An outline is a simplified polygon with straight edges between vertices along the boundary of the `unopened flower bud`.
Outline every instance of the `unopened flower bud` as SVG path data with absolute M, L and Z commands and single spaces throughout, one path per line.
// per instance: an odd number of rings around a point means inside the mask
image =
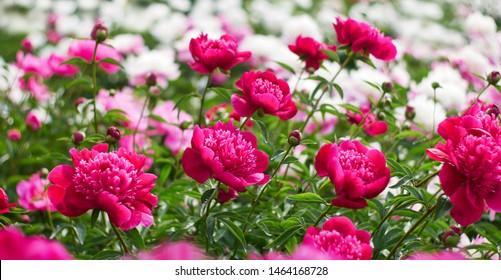
M 119 128 L 112 126 L 107 129 L 106 137 L 106 142 L 110 143 L 114 143 L 118 142 L 121 138 L 121 133 L 119 129 Z
M 492 105 L 492 107 L 487 110 L 486 113 L 486 114 L 490 115 L 492 114 L 496 117 L 500 114 L 500 110 L 499 109 L 496 105 Z
M 384 82 L 382 85 L 382 89 L 384 93 L 389 93 L 393 91 L 393 84 L 390 82 Z
M 21 46 L 24 52 L 29 53 L 33 52 L 34 48 L 34 47 L 31 41 L 27 38 L 26 38 L 21 41 Z
M 445 247 L 448 248 L 456 247 L 460 240 L 460 236 L 462 233 L 461 229 L 457 227 L 451 225 L 450 229 L 443 233 L 442 237 L 442 241 Z
M 25 123 L 28 128 L 33 131 L 36 131 L 40 129 L 41 127 L 41 122 L 37 116 L 34 113 L 30 112 L 29 112 L 25 120 Z
M 87 101 L 87 98 L 83 97 L 80 97 L 76 99 L 75 104 L 74 102 L 75 107 L 77 107 L 81 104 Z
M 492 71 L 492 72 L 488 74 L 487 78 L 487 82 L 491 85 L 497 85 L 497 84 L 501 79 L 501 74 L 497 71 Z
M 157 75 L 154 73 L 149 73 L 148 75 L 147 73 L 146 80 L 146 85 L 150 87 L 158 85 L 157 84 Z
M 385 95 L 384 98 L 384 104 L 387 108 L 388 107 L 392 104 L 392 97 L 389 95 Z
M 405 115 L 406 119 L 411 120 L 413 120 L 416 115 L 416 113 L 414 107 L 410 106 L 406 106 Z
M 85 138 L 85 133 L 81 131 L 75 131 L 72 136 L 72 141 L 76 146 L 80 145 L 80 144 Z
M 436 90 L 436 89 L 441 87 L 441 86 L 438 82 L 434 82 L 431 84 L 432 88 Z
M 380 120 L 385 120 L 386 118 L 386 114 L 383 112 L 379 112 L 377 115 L 377 119 Z
M 298 130 L 294 130 L 289 134 L 288 138 L 288 142 L 290 146 L 294 147 L 300 144 L 301 140 L 301 132 Z
M 21 138 L 21 132 L 17 129 L 11 129 L 7 131 L 7 137 L 12 141 L 16 142 L 20 140 Z
M 97 41 L 98 42 L 104 42 L 108 37 L 108 30 L 104 23 L 98 21 L 94 26 L 91 33 L 91 37 L 92 39 Z

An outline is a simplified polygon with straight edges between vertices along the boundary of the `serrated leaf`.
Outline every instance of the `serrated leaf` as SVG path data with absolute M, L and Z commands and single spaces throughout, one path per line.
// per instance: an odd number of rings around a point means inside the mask
M 101 251 L 92 257 L 92 260 L 117 260 L 121 258 L 122 257 L 122 253 L 117 251 L 111 250 L 103 250 L 105 251 Z
M 302 194 L 297 194 L 289 197 L 286 199 L 298 202 L 311 203 L 317 203 L 328 204 L 323 198 L 316 194 L 312 193 L 300 193 Z
M 275 61 L 276 63 L 289 72 L 295 75 L 296 73 L 292 67 L 282 62 L 276 61 Z
M 105 63 L 114 65 L 118 66 L 123 69 L 124 68 L 120 62 L 112 58 L 106 57 L 108 58 L 105 58 L 96 62 L 101 63 Z
M 63 64 L 76 65 L 88 65 L 91 63 L 79 57 L 73 57 L 61 63 L 63 66 Z
M 131 229 L 126 231 L 123 231 L 124 233 L 134 246 L 139 249 L 143 249 L 145 248 L 145 244 L 143 239 L 136 228 Z
M 228 220 L 224 219 L 217 219 L 220 221 L 224 224 L 225 224 L 230 233 L 236 238 L 243 247 L 245 251 L 245 249 L 246 245 L 247 246 L 245 237 L 241 228 L 237 226 L 232 222 Z
M 303 226 L 299 224 L 298 225 L 292 226 L 286 229 L 276 238 L 270 243 L 263 248 L 268 249 L 279 247 L 300 231 L 303 230 Z

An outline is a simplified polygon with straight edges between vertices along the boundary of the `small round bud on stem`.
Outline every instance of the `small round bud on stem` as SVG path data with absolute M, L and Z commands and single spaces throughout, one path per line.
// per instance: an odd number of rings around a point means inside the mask
M 157 77 L 155 73 L 149 73 L 148 75 L 147 73 L 146 80 L 146 84 L 148 87 L 152 87 L 157 85 Z
M 34 47 L 31 41 L 27 38 L 26 38 L 21 41 L 21 46 L 24 52 L 28 53 L 32 53 L 34 49 Z
M 289 135 L 288 140 L 288 144 L 293 147 L 294 147 L 300 144 L 301 140 L 301 134 L 299 130 L 293 130 Z
M 460 236 L 462 233 L 461 229 L 457 227 L 451 225 L 450 229 L 445 232 L 442 236 L 442 241 L 445 247 L 448 248 L 456 247 L 460 240 Z
M 81 144 L 81 143 L 85 138 L 85 133 L 81 131 L 75 131 L 72 136 L 72 140 L 73 144 L 77 146 Z
M 434 90 L 438 89 L 436 88 L 441 88 L 441 85 L 437 82 L 433 82 L 431 85 Z
M 492 107 L 487 110 L 486 113 L 490 115 L 492 114 L 496 117 L 500 114 L 500 110 L 499 109 L 496 105 L 492 105 Z
M 406 119 L 411 120 L 413 120 L 416 115 L 416 113 L 414 107 L 410 106 L 406 106 L 405 115 Z
M 97 21 L 99 22 L 96 22 L 92 30 L 91 34 L 91 38 L 94 40 L 95 40 L 100 43 L 100 42 L 104 42 L 108 37 L 108 29 L 103 22 Z
M 393 84 L 390 82 L 384 82 L 381 87 L 384 93 L 391 93 L 393 90 Z
M 105 138 L 107 143 L 114 143 L 118 142 L 121 138 L 121 133 L 119 129 L 119 128 L 112 126 L 107 129 L 106 137 Z
M 492 72 L 488 74 L 487 78 L 487 82 L 491 85 L 497 85 L 497 84 L 501 79 L 501 74 L 497 71 L 492 71 Z

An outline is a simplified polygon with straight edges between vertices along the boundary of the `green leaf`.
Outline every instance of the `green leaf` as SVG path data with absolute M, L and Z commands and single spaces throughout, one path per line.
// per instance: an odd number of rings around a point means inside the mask
M 276 61 L 275 61 L 276 63 L 286 70 L 290 72 L 295 75 L 296 73 L 292 67 L 282 62 Z
M 98 253 L 92 257 L 92 260 L 117 260 L 121 258 L 122 257 L 122 253 L 117 251 L 111 250 L 105 250 Z
M 412 138 L 416 138 L 420 139 L 425 137 L 422 133 L 414 130 L 406 130 L 401 132 L 396 135 L 395 134 L 395 139 Z
M 202 194 L 201 199 L 201 203 L 204 204 L 207 202 L 207 201 L 213 194 L 216 190 L 217 189 L 210 189 L 208 190 L 207 190 Z
M 163 123 L 167 123 L 167 121 L 163 118 L 160 116 L 152 114 L 149 114 L 148 116 L 151 120 L 155 120 L 160 122 Z
M 346 109 L 358 114 L 362 114 L 362 113 L 359 108 L 353 105 L 349 104 L 341 104 L 338 106 L 340 106 Z
M 268 249 L 279 247 L 286 242 L 292 237 L 299 233 L 300 231 L 304 229 L 303 225 L 299 224 L 290 227 L 286 229 L 276 238 L 270 243 L 263 248 Z
M 246 218 L 240 215 L 235 212 L 221 212 L 213 215 L 215 218 L 222 219 L 236 220 L 242 222 L 246 222 Z
M 274 161 L 276 159 L 280 157 L 284 154 L 285 150 L 281 149 L 276 149 L 274 153 L 270 159 L 270 161 Z
M 105 63 L 112 64 L 118 66 L 123 69 L 124 68 L 120 62 L 114 59 L 107 57 L 109 58 L 105 58 L 96 62 L 101 63 Z
M 85 225 L 79 223 L 74 226 L 71 227 L 75 234 L 78 242 L 79 244 L 83 245 L 85 241 L 86 232 L 86 228 Z
M 176 103 L 173 109 L 174 110 L 179 107 L 179 106 L 193 97 L 198 97 L 200 96 L 196 93 L 191 93 L 189 94 L 183 95 Z M 181 112 L 181 110 L 178 111 Z
M 312 193 L 300 193 L 302 194 L 297 194 L 289 197 L 286 199 L 298 202 L 311 203 L 315 203 L 328 204 L 323 198 L 316 194 Z
M 298 160 L 296 157 L 290 155 L 286 157 L 283 163 L 284 164 L 291 164 L 299 161 Z
M 324 53 L 328 56 L 329 60 L 339 62 L 340 60 L 339 56 L 338 56 L 337 52 L 334 51 L 330 49 L 321 49 L 320 51 Z
M 318 143 L 310 139 L 302 139 L 300 143 L 302 145 L 315 145 Z
M 143 239 L 136 228 L 133 228 L 133 229 L 125 231 L 123 231 L 128 238 L 136 248 L 140 249 L 144 249 L 145 248 L 145 244 Z
M 267 144 L 268 142 L 268 133 L 266 125 L 261 121 L 257 120 L 254 120 L 254 122 L 256 122 L 259 126 L 262 133 L 264 139 Z
M 89 88 L 92 84 L 92 82 L 90 78 L 86 76 L 82 77 L 80 77 L 75 79 L 69 83 L 66 87 L 66 89 L 68 89 L 77 86 L 82 85 L 89 86 Z
M 343 98 L 344 100 L 344 92 L 342 88 L 341 88 L 339 84 L 335 83 L 333 83 L 333 87 L 334 86 L 336 90 L 339 94 L 342 100 Z
M 228 220 L 224 219 L 217 219 L 220 221 L 224 224 L 225 224 L 230 233 L 241 243 L 245 251 L 245 247 L 247 246 L 245 237 L 241 228 L 236 225 L 232 222 Z
M 49 238 L 52 239 L 53 239 L 65 229 L 71 227 L 71 225 L 67 223 L 61 223 L 57 225 L 52 233 Z
M 231 99 L 230 90 L 229 90 L 225 88 L 215 87 L 211 87 L 210 90 L 214 92 L 218 95 L 223 98 L 225 102 L 231 102 Z
M 214 239 L 214 233 L 216 218 L 213 216 L 208 216 L 206 222 L 206 234 L 209 241 L 209 243 L 213 243 Z
M 73 57 L 61 63 L 61 64 L 78 65 L 88 65 L 91 63 L 79 57 Z
M 435 210 L 433 219 L 436 220 L 441 217 L 445 215 L 452 208 L 452 204 L 450 203 L 449 199 L 443 196 L 440 196 L 437 200 L 436 205 L 437 205 Z
M 91 220 L 91 228 L 95 228 L 94 227 L 96 223 L 100 213 L 100 209 L 95 209 L 92 211 Z
M 365 83 L 378 90 L 378 91 L 382 91 L 381 87 L 380 86 L 366 80 L 364 80 Z
M 375 69 L 377 69 L 377 68 L 371 60 L 367 57 L 361 56 L 359 59 L 359 60 Z

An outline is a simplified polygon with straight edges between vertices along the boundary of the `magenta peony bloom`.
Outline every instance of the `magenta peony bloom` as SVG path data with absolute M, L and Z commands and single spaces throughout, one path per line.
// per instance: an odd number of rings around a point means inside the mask
M 49 173 L 48 178 L 52 184 L 48 189 L 49 198 L 59 212 L 66 216 L 73 217 L 79 216 L 91 209 L 100 209 L 106 212 L 114 225 L 124 230 L 135 228 L 140 222 L 145 226 L 149 226 L 153 223 L 152 209 L 157 203 L 157 197 L 150 193 L 155 184 L 156 175 L 142 172 L 142 168 L 145 163 L 145 156 L 129 152 L 122 148 L 117 151 L 108 153 L 108 144 L 97 144 L 91 150 L 85 149 L 78 151 L 74 148 L 70 150 L 74 166 L 66 165 L 58 165 Z
M 329 50 L 336 51 L 338 46 L 329 46 L 323 43 L 317 41 L 313 38 L 309 37 L 302 37 L 300 34 L 296 39 L 295 45 L 288 45 L 289 49 L 294 53 L 300 57 L 300 59 L 305 61 L 305 68 L 308 69 L 319 70 L 321 63 L 329 57 L 320 50 Z
M 76 40 L 69 48 L 69 57 L 79 57 L 90 63 L 91 63 L 93 56 L 95 45 L 95 40 Z M 96 61 L 102 60 L 106 58 L 110 58 L 120 62 L 122 59 L 121 55 L 113 48 L 107 45 L 99 44 L 96 55 Z M 102 62 L 98 64 L 102 69 L 108 73 L 115 73 L 119 71 L 120 67 L 116 65 Z
M 397 51 L 395 46 L 392 42 L 391 37 L 386 36 L 377 29 L 364 22 L 359 22 L 349 18 L 347 20 L 343 20 L 339 17 L 336 18 L 336 23 L 333 24 L 337 35 L 338 42 L 342 45 L 350 45 L 353 52 L 360 52 L 362 53 L 367 52 L 379 59 L 389 61 L 395 58 Z
M 17 129 L 11 129 L 7 131 L 7 137 L 12 141 L 16 142 L 20 140 L 21 138 L 21 132 Z
M 364 115 L 358 114 L 348 110 L 346 113 L 348 120 L 350 123 L 359 125 L 365 117 L 364 123 L 363 123 L 362 127 L 367 134 L 371 136 L 377 136 L 386 133 L 388 129 L 388 124 L 384 121 L 379 121 L 374 113 L 370 113 L 370 107 L 363 106 L 359 109 Z
M 228 124 L 219 121 L 212 127 L 202 129 L 196 125 L 191 140 L 191 148 L 187 148 L 182 157 L 182 165 L 186 174 L 200 183 L 203 183 L 213 176 L 217 180 L 229 187 L 229 194 L 222 189 L 219 190 L 219 201 L 222 203 L 234 197 L 237 192 L 245 192 L 247 187 L 256 184 L 264 184 L 269 180 L 269 176 L 262 173 L 268 168 L 268 158 L 267 154 L 257 149 L 257 140 L 255 135 L 250 132 L 242 132 L 236 129 L 233 125 L 233 120 L 231 119 Z
M 30 130 L 35 131 L 39 130 L 41 127 L 41 122 L 37 116 L 32 112 L 30 111 L 27 116 L 25 120 L 25 124 Z
M 43 82 L 42 78 L 38 76 L 29 76 L 25 79 L 19 79 L 19 86 L 20 88 L 29 92 L 33 95 L 35 99 L 41 101 L 46 100 L 51 96 L 47 87 Z
M 317 248 L 312 246 L 303 245 L 299 245 L 295 250 L 292 255 L 288 255 L 280 253 L 275 252 L 269 253 L 263 256 L 255 254 L 250 254 L 248 258 L 250 260 L 339 260 L 343 259 L 336 254 L 331 254 L 324 252 L 321 248 Z
M 187 242 L 173 242 L 169 243 L 165 243 L 149 251 L 138 252 L 136 259 L 143 260 L 202 260 L 207 258 L 199 248 Z
M 0 188 L 0 214 L 3 214 L 9 212 L 9 208 L 15 207 L 16 205 L 16 203 L 9 203 L 7 194 L 6 193 L 3 189 Z
M 251 71 L 244 73 L 240 79 L 236 83 L 236 87 L 242 91 L 243 95 L 234 94 L 231 98 L 231 102 L 235 110 L 240 116 L 247 117 L 251 116 L 258 109 L 263 109 L 264 113 L 277 116 L 282 120 L 288 120 L 295 116 L 298 111 L 296 105 L 292 99 L 292 95 L 288 84 L 285 80 L 277 78 L 273 72 L 269 71 L 262 72 L 260 71 Z
M 439 252 L 429 253 L 419 252 L 415 253 L 404 259 L 408 260 L 467 260 L 469 259 L 459 252 L 446 251 L 443 251 Z
M 341 217 L 334 217 L 326 221 L 321 228 L 312 227 L 308 227 L 307 231 L 302 244 L 306 246 L 310 246 L 318 249 L 336 258 L 348 260 L 367 260 L 371 259 L 372 253 L 372 248 L 370 244 L 370 240 L 371 236 L 369 232 L 362 230 L 357 230 L 355 226 L 349 218 L 339 216 Z
M 217 67 L 224 71 L 229 71 L 234 66 L 250 58 L 252 53 L 247 51 L 243 52 L 238 52 L 238 42 L 233 36 L 226 34 L 215 40 L 208 38 L 207 34 L 202 34 L 197 38 L 191 39 L 189 47 L 190 52 L 195 62 L 190 62 L 189 65 L 192 69 L 202 74 L 211 74 Z
M 52 203 L 48 199 L 47 195 L 44 188 L 48 181 L 41 179 L 40 174 L 33 174 L 28 181 L 23 180 L 18 183 L 16 187 L 16 190 L 19 197 L 19 201 L 20 206 L 28 210 L 33 211 L 38 210 L 45 211 L 48 207 L 52 211 L 56 210 Z
M 51 54 L 48 59 L 47 62 L 53 74 L 61 76 L 72 76 L 79 71 L 78 67 L 77 67 L 73 65 L 65 64 L 61 64 L 68 59 L 66 56 L 59 55 L 55 54 Z
M 453 207 L 450 213 L 454 220 L 464 227 L 479 220 L 485 209 L 485 204 L 494 211 L 501 212 L 501 129 L 497 115 L 485 113 L 491 106 L 482 106 L 478 102 L 469 108 L 462 116 L 448 118 L 440 123 L 437 130 L 447 143 L 438 143 L 435 148 L 428 149 L 427 153 L 431 159 L 444 162 L 439 174 L 440 183 L 445 194 L 450 197 Z
M 19 229 L 13 227 L 0 230 L 0 259 L 3 260 L 71 260 L 73 258 L 67 251 L 63 245 L 55 241 L 49 240 L 43 237 L 25 237 Z
M 26 74 L 34 74 L 41 77 L 46 78 L 52 76 L 52 72 L 45 59 L 42 59 L 30 53 L 26 53 L 26 54 L 19 50 L 16 55 L 16 61 L 15 65 L 20 69 Z
M 338 145 L 336 144 L 327 144 L 323 145 L 317 154 L 315 160 L 315 167 L 319 176 L 323 177 L 328 176 L 334 185 L 335 191 L 338 196 L 332 201 L 332 205 L 354 209 L 359 209 L 367 206 L 366 199 L 374 198 L 384 190 L 388 184 L 390 179 L 390 170 L 386 165 L 386 158 L 381 152 L 375 149 L 369 149 L 358 141 L 351 141 L 347 140 Z

